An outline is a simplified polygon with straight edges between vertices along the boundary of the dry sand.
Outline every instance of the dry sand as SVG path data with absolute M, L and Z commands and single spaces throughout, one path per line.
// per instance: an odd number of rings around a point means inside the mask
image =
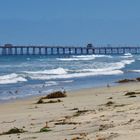
M 22 128 L 28 132 L 20 134 L 1 135 L 0 140 L 79 140 L 77 139 L 86 140 L 140 140 L 140 95 L 136 95 L 136 97 L 123 96 L 127 91 L 140 91 L 140 83 L 129 83 L 127 84 L 122 84 L 118 86 L 87 89 L 67 93 L 68 97 L 60 99 L 64 102 L 55 103 L 41 104 L 34 104 L 38 101 L 39 97 L 35 97 L 31 99 L 17 100 L 13 102 L 6 103 L 0 104 L 0 133 L 5 132 L 14 127 Z M 50 131 L 48 132 L 39 132 L 46 124 L 47 121 Z

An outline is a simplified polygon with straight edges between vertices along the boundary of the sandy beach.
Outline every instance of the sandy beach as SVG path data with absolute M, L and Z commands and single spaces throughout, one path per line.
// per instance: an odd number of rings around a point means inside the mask
M 36 104 L 36 103 L 40 97 L 35 97 L 27 99 L 18 100 L 6 103 L 1 103 L 0 108 L 0 132 L 1 134 L 15 127 L 25 130 L 25 132 L 20 134 L 8 134 L 0 135 L 0 140 L 35 140 L 33 139 L 40 140 L 96 140 L 139 140 L 140 136 L 140 93 L 140 82 L 131 82 L 133 83 L 121 84 L 117 86 L 87 89 L 76 91 L 72 91 L 67 93 L 67 97 L 61 98 L 61 102 L 53 103 L 40 104 Z M 39 132 L 42 127 L 47 128 L 48 132 Z M 124 95 L 129 92 L 136 92 L 132 95 Z M 51 100 L 46 98 L 46 102 Z M 50 99 L 52 100 L 56 101 L 58 99 Z

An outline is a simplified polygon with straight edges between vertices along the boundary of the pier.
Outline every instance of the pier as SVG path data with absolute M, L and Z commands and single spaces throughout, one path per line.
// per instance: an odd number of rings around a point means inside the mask
M 140 54 L 140 47 L 108 47 L 94 47 L 90 44 L 89 43 L 86 47 L 82 47 L 64 46 L 14 46 L 10 45 L 0 46 L 0 55 L 82 55 L 99 54 L 108 55 L 110 54 L 112 55 L 119 54 L 117 55 L 122 54 L 128 53 L 135 54 Z

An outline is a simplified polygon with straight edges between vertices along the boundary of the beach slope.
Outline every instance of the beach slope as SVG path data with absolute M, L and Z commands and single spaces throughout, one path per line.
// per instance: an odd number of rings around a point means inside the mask
M 58 99 L 44 99 L 44 104 L 36 104 L 40 97 L 35 97 L 28 99 L 18 100 L 6 103 L 0 103 L 0 140 L 38 140 L 76 140 L 80 139 L 85 140 L 125 140 L 123 139 L 132 140 L 139 140 L 140 136 L 140 83 L 129 83 L 127 84 L 121 84 L 117 86 L 88 89 L 80 90 L 67 93 L 67 97 Z M 19 128 L 22 133 L 9 134 L 5 132 L 7 132 L 14 127 Z

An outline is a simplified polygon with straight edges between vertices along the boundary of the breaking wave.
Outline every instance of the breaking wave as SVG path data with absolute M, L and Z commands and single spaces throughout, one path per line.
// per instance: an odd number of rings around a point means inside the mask
M 79 56 L 73 56 L 69 58 L 56 58 L 57 60 L 64 61 L 84 61 L 95 60 L 93 59 L 103 57 L 112 58 L 112 56 L 108 55 L 81 55 Z
M 120 57 L 123 58 L 132 58 L 134 56 L 130 53 L 127 53 L 122 56 Z
M 120 70 L 114 70 L 112 71 L 108 71 L 96 72 L 92 72 L 78 73 L 74 73 L 59 75 L 49 75 L 48 77 L 48 75 L 41 77 L 39 76 L 41 75 L 36 75 L 30 77 L 33 79 L 48 80 L 53 79 L 66 79 L 73 78 L 84 77 L 88 76 L 103 75 L 113 75 L 122 74 L 124 73 Z
M 41 75 L 45 74 L 49 74 L 48 75 L 52 74 L 57 75 L 62 74 L 66 74 L 67 73 L 65 69 L 61 68 L 58 68 L 49 70 L 37 71 L 24 71 L 24 73 L 31 74 L 43 74 Z
M 97 67 L 95 63 L 94 66 L 93 66 L 89 68 L 83 69 L 65 69 L 60 67 L 56 69 L 47 70 L 39 71 L 34 71 L 36 72 L 31 71 L 27 71 L 24 73 L 28 74 L 28 77 L 34 80 L 43 80 L 60 79 L 65 79 L 74 78 L 90 76 L 103 75 L 112 75 L 123 74 L 123 71 L 121 69 L 125 67 L 125 65 L 131 64 L 132 63 L 136 61 L 134 60 L 123 60 L 119 62 L 110 63 L 104 62 L 99 62 L 101 63 L 100 66 Z M 56 84 L 54 83 L 49 83 L 49 85 L 52 84 Z
M 20 76 L 15 73 L 11 73 L 13 74 L 4 75 L 0 76 L 0 84 L 11 84 L 21 82 L 25 82 L 28 80 L 24 78 L 25 77 Z
M 122 74 L 123 72 L 121 69 L 125 67 L 125 65 L 131 64 L 132 63 L 136 61 L 132 59 L 130 60 L 122 60 L 119 62 L 110 63 L 106 62 L 98 62 L 98 66 L 97 63 L 93 63 L 93 65 L 85 65 L 88 66 L 84 68 L 83 64 L 80 65 L 83 65 L 81 68 L 81 66 L 77 66 L 75 69 L 74 67 L 72 68 L 66 69 L 62 67 L 57 67 L 59 68 L 45 70 L 33 71 L 23 71 L 18 74 L 17 73 L 13 73 L 5 75 L 0 76 L 0 84 L 12 84 L 20 82 L 25 82 L 27 81 L 26 77 L 27 77 L 32 80 L 43 80 L 60 79 L 66 79 L 82 77 L 90 76 L 105 75 L 113 75 Z M 49 82 L 45 83 L 45 86 L 50 86 L 59 84 L 53 81 L 51 82 Z M 86 56 L 75 56 L 75 58 L 83 58 Z M 96 57 L 101 57 L 100 55 Z M 88 56 L 89 58 L 91 57 L 89 56 Z M 81 69 L 82 67 L 83 67 L 83 69 Z

